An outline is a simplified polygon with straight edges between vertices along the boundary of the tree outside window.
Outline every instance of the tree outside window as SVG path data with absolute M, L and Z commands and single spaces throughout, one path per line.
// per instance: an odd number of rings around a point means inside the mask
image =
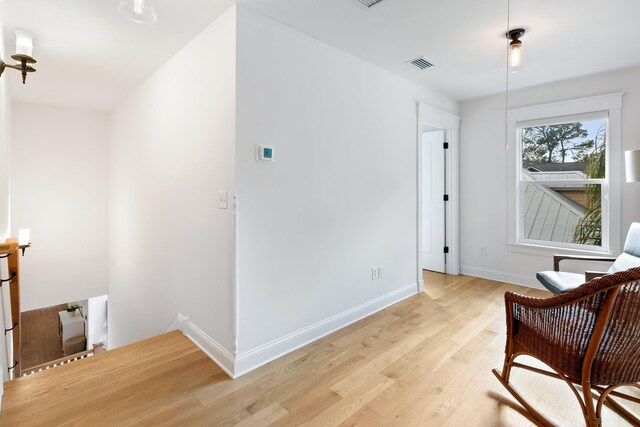
M 606 176 L 606 153 L 607 123 L 606 118 L 592 119 L 556 124 L 544 124 L 520 128 L 521 148 L 522 157 L 521 194 L 523 205 L 524 238 L 528 240 L 547 241 L 579 245 L 602 246 L 602 181 Z

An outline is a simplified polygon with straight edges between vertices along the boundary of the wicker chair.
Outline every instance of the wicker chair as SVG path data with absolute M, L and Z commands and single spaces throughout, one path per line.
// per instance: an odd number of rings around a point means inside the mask
M 640 420 L 619 404 L 613 397 L 623 398 L 640 404 L 640 399 L 615 391 L 620 386 L 631 386 L 639 388 L 640 376 L 640 268 L 634 268 L 626 271 L 600 277 L 564 294 L 545 299 L 533 298 L 509 292 L 505 294 L 507 321 L 507 337 L 504 366 L 501 373 L 494 368 L 493 372 L 509 392 L 543 425 L 554 425 L 532 407 L 513 387 L 509 381 L 512 367 L 521 368 L 565 381 L 580 403 L 587 426 L 600 426 L 602 406 L 605 400 L 616 410 L 636 425 L 640 425 Z M 552 372 L 516 362 L 516 358 L 522 355 L 535 357 L 550 367 Z

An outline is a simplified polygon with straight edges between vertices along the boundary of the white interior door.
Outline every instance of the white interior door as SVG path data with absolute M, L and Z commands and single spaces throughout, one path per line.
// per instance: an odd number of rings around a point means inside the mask
M 446 234 L 445 225 L 445 151 L 443 145 L 446 133 L 442 130 L 423 133 L 422 142 L 422 246 L 421 266 L 423 269 L 445 273 L 445 255 L 444 251 Z

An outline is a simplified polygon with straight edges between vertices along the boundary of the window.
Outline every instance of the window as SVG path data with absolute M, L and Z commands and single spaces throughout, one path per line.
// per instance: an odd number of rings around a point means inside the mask
M 611 253 L 619 250 L 619 189 L 622 167 L 619 150 L 619 131 L 622 94 L 604 96 L 524 108 L 509 111 L 509 150 L 512 154 L 510 195 L 510 244 L 514 246 L 573 250 Z
M 519 219 L 522 241 L 542 244 L 590 246 L 603 248 L 603 209 L 607 207 L 606 157 L 607 125 L 608 119 L 605 113 L 593 115 L 525 123 L 519 123 L 517 128 L 521 166 L 519 188 Z

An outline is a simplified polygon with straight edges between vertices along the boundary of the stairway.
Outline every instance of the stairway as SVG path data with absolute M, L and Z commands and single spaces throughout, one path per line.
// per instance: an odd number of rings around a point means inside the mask
M 5 383 L 5 388 L 0 421 L 0 426 L 85 425 L 167 425 L 201 406 L 193 396 L 193 392 L 205 385 L 228 380 L 228 376 L 188 339 L 177 331 L 168 333 L 45 371 Z

